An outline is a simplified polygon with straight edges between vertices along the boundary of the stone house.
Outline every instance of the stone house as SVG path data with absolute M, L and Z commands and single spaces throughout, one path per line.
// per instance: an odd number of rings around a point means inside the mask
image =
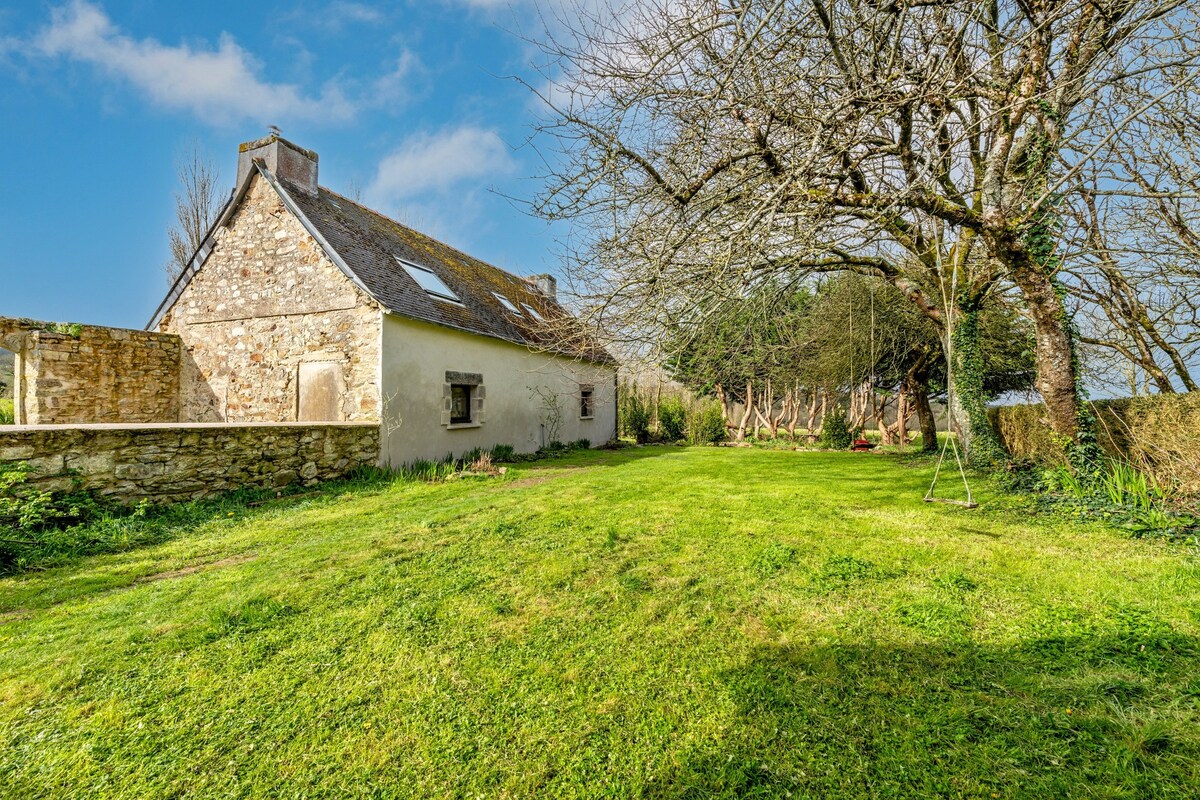
M 146 330 L 177 335 L 182 343 L 179 412 L 181 422 L 379 422 L 382 428 L 382 460 L 396 464 L 506 444 L 524 453 L 556 440 L 604 443 L 616 433 L 616 363 L 558 302 L 552 276 L 518 277 L 457 250 L 318 185 L 318 155 L 275 135 L 240 146 L 236 189 L 207 237 L 155 313 Z

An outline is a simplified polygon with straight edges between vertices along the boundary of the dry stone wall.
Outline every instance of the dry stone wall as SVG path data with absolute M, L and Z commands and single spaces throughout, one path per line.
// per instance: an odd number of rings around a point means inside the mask
M 324 362 L 340 370 L 343 389 L 334 421 L 377 421 L 379 417 L 380 309 L 325 254 L 266 181 L 256 176 L 243 202 L 228 224 L 217 232 L 214 250 L 159 325 L 161 331 L 179 334 L 184 343 L 182 418 L 186 421 L 209 422 L 287 421 L 300 419 L 301 363 Z
M 156 502 L 174 502 L 197 499 L 243 488 L 279 488 L 296 483 L 307 485 L 344 476 L 356 468 L 377 464 L 380 450 L 378 425 L 360 423 L 316 425 L 295 424 L 183 425 L 28 427 L 0 429 L 0 466 L 23 461 L 37 469 L 34 484 L 53 492 L 84 490 L 125 504 L 147 499 Z
M 174 335 L 87 325 L 52 325 L 3 317 L 0 321 L 0 338 L 6 348 L 17 352 L 14 398 L 18 421 L 24 424 L 129 423 L 178 422 L 180 413 L 181 340 Z

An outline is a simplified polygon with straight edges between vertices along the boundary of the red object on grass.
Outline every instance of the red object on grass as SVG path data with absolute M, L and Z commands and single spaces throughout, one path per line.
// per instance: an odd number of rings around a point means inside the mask
M 876 445 L 863 438 L 859 438 L 853 442 L 851 449 L 854 451 L 868 451 L 874 448 Z

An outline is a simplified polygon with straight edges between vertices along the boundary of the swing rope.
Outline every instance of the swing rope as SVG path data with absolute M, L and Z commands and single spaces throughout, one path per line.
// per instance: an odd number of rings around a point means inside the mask
M 947 437 L 941 449 L 932 481 L 924 497 L 924 502 L 936 502 L 957 505 L 970 509 L 977 508 L 978 504 L 974 502 L 971 489 L 954 430 L 954 387 L 953 376 L 954 360 L 953 341 L 954 307 L 950 300 L 957 297 L 957 285 L 958 271 L 952 264 L 951 291 L 947 296 L 942 258 L 942 242 L 938 236 L 936 254 L 938 267 L 939 287 L 946 316 L 947 392 Z M 935 491 L 942 466 L 948 450 L 952 450 L 967 496 L 966 501 L 947 498 L 935 497 Z

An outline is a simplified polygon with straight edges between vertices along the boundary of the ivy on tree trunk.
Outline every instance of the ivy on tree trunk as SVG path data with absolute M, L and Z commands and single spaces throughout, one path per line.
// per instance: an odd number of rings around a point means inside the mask
M 965 308 L 959 307 L 951 333 L 953 361 L 953 412 L 959 427 L 959 434 L 968 460 L 973 466 L 984 467 L 996 465 L 1006 459 L 1005 451 L 987 415 L 987 399 L 984 388 L 984 366 L 982 362 L 980 324 L 981 309 L 975 302 Z

